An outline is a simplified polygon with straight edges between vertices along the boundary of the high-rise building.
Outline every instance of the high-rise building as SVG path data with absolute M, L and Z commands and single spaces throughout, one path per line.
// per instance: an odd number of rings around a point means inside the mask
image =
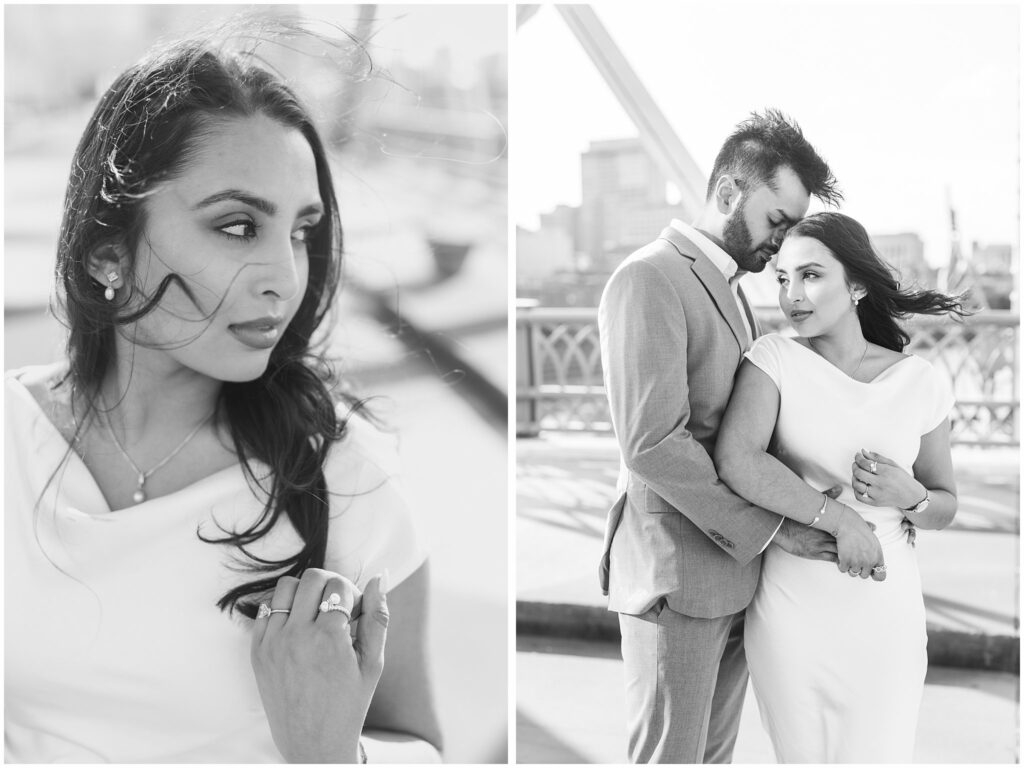
M 582 185 L 582 201 L 580 213 L 579 249 L 588 255 L 595 269 L 611 270 L 630 252 L 651 241 L 672 218 L 683 215 L 678 205 L 670 205 L 667 201 L 667 179 L 659 170 L 638 138 L 595 141 L 581 157 Z
M 924 243 L 917 233 L 899 233 L 895 234 L 874 234 L 869 237 L 881 257 L 898 272 L 901 285 L 917 284 L 922 287 L 936 288 L 937 270 L 929 266 L 924 256 Z

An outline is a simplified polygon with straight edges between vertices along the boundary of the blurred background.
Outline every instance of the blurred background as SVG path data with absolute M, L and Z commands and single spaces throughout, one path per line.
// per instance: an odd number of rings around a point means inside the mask
M 401 435 L 405 482 L 431 556 L 433 582 L 431 639 L 447 762 L 506 762 L 507 732 L 507 161 L 507 9 L 503 6 L 308 5 L 214 6 L 193 5 L 37 6 L 5 6 L 5 99 L 4 368 L 57 360 L 63 349 L 63 329 L 48 311 L 64 189 L 75 145 L 99 97 L 112 80 L 155 44 L 250 11 L 266 17 L 297 17 L 328 42 L 299 38 L 263 44 L 257 50 L 284 74 L 316 114 L 331 150 L 345 236 L 346 274 L 331 351 L 360 393 L 380 396 L 374 403 Z
M 795 119 L 832 168 L 845 195 L 841 210 L 864 224 L 880 254 L 901 273 L 901 281 L 956 292 L 970 288 L 975 315 L 962 324 L 934 317 L 911 321 L 909 351 L 927 358 L 949 376 L 958 400 L 951 421 L 961 510 L 949 530 L 920 532 L 917 546 L 927 605 L 931 667 L 918 739 L 918 762 L 1005 762 L 1017 759 L 1019 642 L 1019 384 L 1020 20 L 1018 4 L 914 3 L 659 3 L 518 6 L 511 91 L 515 108 L 515 146 L 511 209 L 516 228 L 517 635 L 517 757 L 520 762 L 624 762 L 625 735 L 617 620 L 605 608 L 596 577 L 608 507 L 612 503 L 619 461 L 602 382 L 596 308 L 607 278 L 628 254 L 658 237 L 673 217 L 691 222 L 705 198 L 707 175 L 724 139 L 752 112 L 775 106 Z M 789 331 L 778 307 L 773 267 L 742 282 L 765 331 Z M 750 698 L 735 755 L 736 762 L 772 762 L 772 753 Z

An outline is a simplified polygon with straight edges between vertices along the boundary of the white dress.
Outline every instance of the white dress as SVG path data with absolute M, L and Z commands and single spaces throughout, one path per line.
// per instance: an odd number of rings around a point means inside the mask
M 40 369 L 24 369 L 5 376 L 5 758 L 7 762 L 283 763 L 271 737 L 249 661 L 251 620 L 221 611 L 215 603 L 228 588 L 253 578 L 230 569 L 236 547 L 204 543 L 197 538 L 197 527 L 214 536 L 214 519 L 229 528 L 244 529 L 261 510 L 238 465 L 212 475 L 181 491 L 112 513 L 84 463 L 73 452 L 62 466 L 68 446 L 18 376 L 39 377 Z M 325 470 L 332 497 L 327 566 L 361 585 L 387 567 L 392 588 L 413 573 L 425 559 L 414 532 L 414 523 L 395 477 L 397 458 L 393 441 L 360 418 L 352 418 L 348 436 L 332 450 Z M 284 518 L 256 548 L 257 554 L 274 557 L 295 551 L 298 536 Z
M 954 401 L 948 381 L 924 359 L 908 355 L 867 383 L 856 381 L 796 340 L 771 333 L 758 339 L 746 356 L 772 379 L 780 391 L 780 408 L 771 451 L 815 490 L 844 486 L 839 500 L 876 525 L 888 572 L 884 583 L 841 574 L 833 563 L 798 558 L 774 546 L 765 551 L 759 587 L 746 614 L 745 645 L 753 688 L 779 763 L 911 763 L 927 663 L 924 605 L 915 552 L 901 528 L 902 511 L 869 506 L 853 498 L 850 469 L 858 449 L 884 454 L 910 473 L 919 451 L 920 439 L 947 418 Z

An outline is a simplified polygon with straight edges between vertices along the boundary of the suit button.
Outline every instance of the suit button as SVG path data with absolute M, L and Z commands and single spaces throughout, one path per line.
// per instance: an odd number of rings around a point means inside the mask
M 714 529 L 709 529 L 708 534 L 718 545 L 724 548 L 730 549 L 734 548 L 733 542 Z

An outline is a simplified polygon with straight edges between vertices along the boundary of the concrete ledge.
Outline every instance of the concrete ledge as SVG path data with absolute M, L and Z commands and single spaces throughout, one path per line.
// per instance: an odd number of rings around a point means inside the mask
M 620 639 L 617 615 L 602 607 L 529 601 L 517 601 L 517 634 L 603 641 L 618 643 Z M 1016 636 L 974 634 L 928 625 L 928 653 L 930 665 L 1019 673 L 1020 649 L 1020 638 Z

